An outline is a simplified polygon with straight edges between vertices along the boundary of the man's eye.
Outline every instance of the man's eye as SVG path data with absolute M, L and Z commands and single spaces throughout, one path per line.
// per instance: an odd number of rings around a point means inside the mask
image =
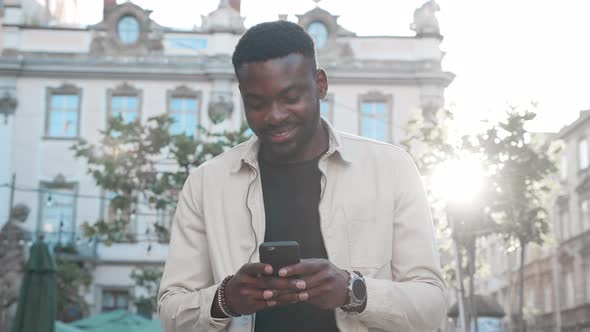
M 291 104 L 297 103 L 299 100 L 299 96 L 285 96 L 284 99 L 285 102 Z
M 257 110 L 258 109 L 262 108 L 264 105 L 264 103 L 259 101 L 255 101 L 255 102 L 250 101 L 248 102 L 247 103 L 247 107 L 253 109 Z

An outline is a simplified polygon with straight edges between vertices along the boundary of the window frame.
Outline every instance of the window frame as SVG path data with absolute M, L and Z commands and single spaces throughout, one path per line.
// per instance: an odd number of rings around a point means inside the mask
M 172 100 L 175 98 L 194 98 L 197 104 L 196 117 L 196 122 L 198 127 L 201 123 L 202 119 L 203 103 L 202 92 L 198 90 L 195 90 L 184 85 L 182 85 L 170 90 L 168 90 L 166 96 L 166 111 L 168 116 L 172 116 Z M 195 130 L 195 135 L 193 135 L 193 139 L 199 139 L 202 131 L 197 128 Z M 171 135 L 173 133 L 169 132 Z
M 105 125 L 108 124 L 108 121 L 112 115 L 113 111 L 112 102 L 113 97 L 137 97 L 137 112 L 136 121 L 142 122 L 143 95 L 142 90 L 126 82 L 112 88 L 107 89 L 107 110 L 105 120 Z
M 314 20 L 308 24 L 306 29 L 305 30 L 311 37 L 314 42 L 314 45 L 316 49 L 322 49 L 329 45 L 328 44 L 328 43 L 330 39 L 330 30 L 327 24 L 321 20 Z M 320 46 L 315 37 L 319 36 L 318 35 L 319 30 L 315 29 L 316 30 L 312 32 L 309 30 L 313 27 L 311 26 L 315 27 L 316 26 L 324 28 L 322 29 L 324 30 L 320 32 L 325 32 L 323 43 L 322 46 L 321 44 Z
M 82 102 L 82 88 L 71 84 L 65 83 L 57 87 L 47 87 L 46 90 L 45 121 L 43 139 L 52 140 L 78 140 L 80 136 L 81 130 L 81 118 L 82 114 L 81 110 Z M 52 109 L 52 97 L 55 95 L 76 95 L 78 98 L 78 103 L 76 111 L 77 112 L 76 135 L 72 137 L 58 136 L 51 136 L 49 131 L 50 127 L 50 116 Z
M 48 191 L 60 189 L 71 189 L 73 197 L 72 210 L 72 234 L 69 235 L 69 240 L 67 234 L 61 238 L 66 238 L 65 244 L 72 243 L 76 237 L 77 233 L 77 211 L 79 183 L 75 181 L 66 181 L 62 175 L 58 175 L 53 181 L 40 181 L 39 186 L 40 190 L 38 196 L 38 201 L 39 207 L 37 213 L 37 228 L 36 230 L 37 234 L 43 234 L 45 233 L 43 221 L 43 213 L 46 207 L 46 202 L 45 195 Z
M 566 151 L 564 151 L 560 158 L 560 168 L 559 173 L 560 181 L 563 183 L 567 182 L 569 175 L 568 169 L 569 165 L 569 161 L 567 158 Z
M 142 26 L 140 20 L 134 15 L 130 13 L 126 13 L 128 14 L 122 15 L 120 16 L 115 23 L 115 29 L 117 38 L 121 44 L 127 47 L 132 46 L 138 44 L 141 38 Z M 134 41 L 132 42 L 125 42 L 123 39 L 121 35 L 121 26 L 120 26 L 123 21 L 124 20 L 129 18 L 133 20 L 134 20 L 137 25 L 137 35 Z
M 560 225 L 560 229 L 561 241 L 565 241 L 572 237 L 570 223 L 571 225 L 571 215 L 569 209 L 570 208 L 564 208 L 560 209 L 558 214 L 558 218 Z M 568 220 L 565 223 L 564 220 Z M 568 218 L 563 218 L 566 217 Z
M 358 102 L 358 109 L 357 113 L 358 119 L 358 134 L 364 137 L 362 131 L 363 113 L 362 108 L 364 103 L 385 103 L 386 109 L 386 120 L 385 127 L 387 131 L 386 136 L 386 143 L 393 143 L 395 136 L 393 132 L 394 125 L 393 116 L 393 102 L 394 102 L 392 94 L 385 94 L 379 91 L 370 91 L 366 93 L 359 95 Z
M 578 214 L 579 228 L 579 232 L 580 234 L 590 230 L 590 213 L 586 215 L 586 218 L 583 217 L 584 213 L 583 212 L 582 206 L 586 201 L 588 204 L 588 212 L 590 212 L 590 195 L 586 194 L 580 197 L 579 196 L 578 205 Z
M 590 147 L 588 144 L 588 140 L 586 136 L 583 136 L 578 139 L 576 148 L 577 166 L 579 171 L 583 171 L 589 168 L 590 166 Z M 585 146 L 586 148 L 584 152 L 586 157 L 586 164 L 583 168 L 581 162 L 582 164 L 581 151 L 582 153 L 581 145 L 582 142 L 585 142 Z
M 133 298 L 133 286 L 98 286 L 99 290 L 98 294 L 100 298 L 99 298 L 97 302 L 99 309 L 101 313 L 108 312 L 115 310 L 122 309 L 115 307 L 105 311 L 103 305 L 104 297 L 104 293 L 106 292 L 125 293 L 126 291 L 128 297 L 127 302 L 127 306 L 126 310 L 130 310 L 133 304 L 132 298 Z

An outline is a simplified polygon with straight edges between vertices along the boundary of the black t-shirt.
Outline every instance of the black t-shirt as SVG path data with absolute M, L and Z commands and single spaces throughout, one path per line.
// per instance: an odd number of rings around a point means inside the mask
M 274 164 L 259 158 L 262 185 L 266 218 L 265 241 L 297 241 L 300 246 L 300 252 L 301 258 L 328 258 L 321 232 L 318 207 L 320 199 L 321 183 L 321 173 L 318 168 L 318 158 L 313 160 L 289 164 Z M 289 332 L 338 332 L 333 310 L 322 310 L 307 302 L 300 302 L 295 304 L 286 306 L 269 308 L 256 313 L 255 332 L 274 332 L 278 331 Z

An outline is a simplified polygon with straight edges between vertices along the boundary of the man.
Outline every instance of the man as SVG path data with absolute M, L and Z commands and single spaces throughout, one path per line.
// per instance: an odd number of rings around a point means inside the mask
M 320 117 L 320 101 L 328 91 L 327 72 L 317 67 L 313 41 L 303 29 L 294 23 L 279 21 L 260 24 L 249 29 L 237 44 L 233 57 L 233 63 L 244 103 L 246 120 L 256 136 L 195 169 L 187 180 L 181 193 L 172 229 L 171 245 L 159 292 L 159 313 L 166 331 L 406 331 L 436 330 L 446 313 L 446 291 L 441 275 L 429 209 L 418 172 L 408 155 L 392 145 L 338 132 Z M 259 263 L 258 246 L 264 241 L 296 240 L 301 246 L 301 263 L 278 270 L 278 277 L 273 277 L 271 266 Z

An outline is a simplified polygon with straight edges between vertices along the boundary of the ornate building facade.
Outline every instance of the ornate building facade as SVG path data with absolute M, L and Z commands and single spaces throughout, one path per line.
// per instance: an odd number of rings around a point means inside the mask
M 151 116 L 169 113 L 177 121 L 171 130 L 193 136 L 197 135 L 198 125 L 213 131 L 239 127 L 244 120 L 242 103 L 231 63 L 231 53 L 245 28 L 239 1 L 220 1 L 219 8 L 203 17 L 202 25 L 189 31 L 159 25 L 150 16 L 151 12 L 130 2 L 118 4 L 113 0 L 105 0 L 102 21 L 89 26 L 27 21 L 27 1 L 11 0 L 4 3 L 0 20 L 0 186 L 0 202 L 9 201 L 10 193 L 6 185 L 16 174 L 16 184 L 13 202 L 27 205 L 32 211 L 24 226 L 34 234 L 44 233 L 52 240 L 75 245 L 78 259 L 92 266 L 94 284 L 86 295 L 92 313 L 131 306 L 130 300 L 135 291 L 129 275 L 134 266 L 161 266 L 167 254 L 167 245 L 156 241 L 114 244 L 110 246 L 90 242 L 80 236 L 80 224 L 106 216 L 108 203 L 80 160 L 75 159 L 70 148 L 79 138 L 95 143 L 109 116 L 120 115 L 127 121 L 144 121 Z M 337 16 L 317 7 L 297 17 L 298 23 L 312 35 L 318 48 L 318 63 L 327 70 L 330 82 L 329 96 L 321 104 L 322 114 L 341 130 L 393 143 L 403 141 L 405 125 L 413 112 L 432 112 L 444 104 L 444 89 L 452 82 L 454 75 L 442 69 L 441 36 L 435 14 L 438 9 L 433 0 L 415 12 L 413 28 L 416 36 L 359 36 L 339 25 Z M 160 216 L 139 216 L 134 223 L 135 232 L 143 234 L 156 222 L 167 224 L 170 220 Z M 8 213 L 4 204 L 0 204 L 0 220 L 5 221 Z
M 564 128 L 551 139 L 563 141 L 564 147 L 560 162 L 559 193 L 552 207 L 550 207 L 552 220 L 550 233 L 547 238 L 547 244 L 542 247 L 530 245 L 525 263 L 525 314 L 529 331 L 554 332 L 558 331 L 577 332 L 590 332 L 590 326 L 590 148 L 588 141 L 590 134 L 590 111 L 583 111 L 577 120 Z M 517 248 L 507 253 L 501 252 L 493 244 L 497 239 L 483 240 L 482 260 L 487 267 L 488 275 L 481 280 L 478 290 L 484 293 L 493 295 L 503 306 L 506 312 L 516 314 L 518 302 L 517 277 L 519 261 Z

